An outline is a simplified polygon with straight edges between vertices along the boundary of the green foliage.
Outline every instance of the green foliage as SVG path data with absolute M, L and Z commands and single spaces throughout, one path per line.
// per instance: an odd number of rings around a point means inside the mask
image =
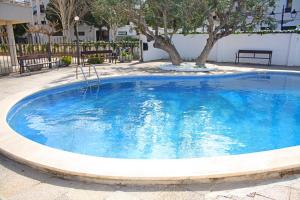
M 145 1 L 144 10 L 145 14 L 145 18 L 148 25 L 154 28 L 157 27 L 171 29 L 175 31 L 182 27 L 184 22 L 182 18 L 182 13 L 183 13 L 182 9 L 183 5 L 184 7 L 183 0 L 147 0 L 149 1 Z
M 274 8 L 275 4 L 275 0 L 246 0 L 242 1 L 236 0 L 207 0 L 203 1 L 195 0 L 184 0 L 186 7 L 182 9 L 189 11 L 190 12 L 184 12 L 183 15 L 184 21 L 186 22 L 183 28 L 183 33 L 187 33 L 195 31 L 198 27 L 204 27 L 207 31 L 219 36 L 225 36 L 233 33 L 236 31 L 253 31 L 259 24 L 264 24 L 274 29 L 274 21 L 268 14 L 270 9 Z
M 94 21 L 100 21 L 103 25 L 103 20 L 110 28 L 114 27 L 118 27 L 124 25 L 126 25 L 128 21 L 128 17 L 122 12 L 122 6 L 123 8 L 122 1 L 120 0 L 95 0 L 93 3 L 92 8 L 92 12 L 91 12 L 94 18 Z
M 8 45 L 6 44 L 0 44 L 0 51 L 3 52 L 7 52 L 8 50 Z
M 14 33 L 15 37 L 20 37 L 24 36 L 24 35 L 26 32 L 28 27 L 27 24 L 15 24 L 14 27 Z
M 116 40 L 119 42 L 137 42 L 140 40 L 138 39 L 133 37 L 127 36 L 123 37 L 120 37 Z
M 47 52 L 48 46 L 47 44 L 42 44 L 41 47 L 42 52 Z
M 33 53 L 34 51 L 34 45 L 30 44 L 28 44 L 26 49 L 27 53 Z
M 89 58 L 88 59 L 87 63 L 92 64 L 100 64 L 104 63 L 104 58 L 102 57 L 97 56 L 93 56 Z
M 55 27 L 57 31 L 58 30 L 62 30 L 62 24 L 60 19 L 58 15 L 56 14 L 58 13 L 53 12 L 53 2 L 50 0 L 48 4 L 47 5 L 46 10 L 45 14 L 46 12 L 46 19 L 49 21 L 55 23 L 53 22 L 57 23 L 57 27 Z
M 121 54 L 122 57 L 126 57 L 130 55 L 128 52 L 124 51 L 122 51 Z
M 72 62 L 72 57 L 70 56 L 64 56 L 61 58 L 61 62 L 67 66 L 69 66 Z

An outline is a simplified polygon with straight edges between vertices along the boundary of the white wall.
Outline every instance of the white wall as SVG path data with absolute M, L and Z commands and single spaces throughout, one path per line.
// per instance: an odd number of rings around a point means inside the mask
M 86 25 L 88 24 L 80 23 L 82 24 L 78 25 L 78 32 L 84 32 L 84 36 L 79 35 L 79 40 L 86 41 L 96 41 L 96 32 L 98 29 L 92 26 Z M 71 33 L 73 40 L 76 40 L 75 30 L 72 30 Z
M 220 40 L 215 45 L 209 56 L 209 61 L 224 62 L 234 62 L 236 52 L 240 49 L 267 50 L 273 50 L 273 55 L 272 64 L 277 65 L 300 66 L 300 34 L 267 34 L 263 35 L 255 34 L 250 35 L 248 34 L 240 34 L 236 35 L 231 35 Z M 188 35 L 186 36 L 179 34 L 173 36 L 173 42 L 183 59 L 189 61 L 196 59 L 204 47 L 208 35 L 202 34 Z M 162 59 L 167 59 L 168 55 L 160 50 L 153 47 L 153 43 L 149 43 L 149 50 L 144 52 L 144 61 L 148 61 Z M 267 60 L 252 59 L 250 60 L 244 59 L 240 61 L 242 62 L 266 64 Z
M 137 35 L 136 30 L 135 30 L 133 25 L 126 25 L 122 27 L 119 27 L 117 31 L 117 36 L 122 36 L 120 37 L 129 36 L 135 36 Z M 126 33 L 125 35 L 119 34 L 121 33 Z

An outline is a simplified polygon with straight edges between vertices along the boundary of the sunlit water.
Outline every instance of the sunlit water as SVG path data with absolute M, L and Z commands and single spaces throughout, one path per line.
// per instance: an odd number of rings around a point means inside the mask
M 77 153 L 103 157 L 142 159 L 159 159 L 192 158 L 249 153 L 276 149 L 293 146 L 300 144 L 300 75 L 273 73 L 266 73 L 260 74 L 252 73 L 243 75 L 214 77 L 149 77 L 104 79 L 100 87 L 95 86 L 90 89 L 85 88 L 85 83 L 63 87 L 52 90 L 41 92 L 23 100 L 12 109 L 8 117 L 8 121 L 11 127 L 24 136 L 36 142 L 59 149 Z

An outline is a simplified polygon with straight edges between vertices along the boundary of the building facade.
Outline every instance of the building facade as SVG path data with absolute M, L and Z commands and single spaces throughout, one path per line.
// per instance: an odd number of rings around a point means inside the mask
M 87 23 L 80 22 L 78 26 L 78 30 L 79 40 L 84 41 L 90 41 L 107 40 L 111 40 L 112 37 L 108 27 L 103 27 L 99 28 L 92 26 L 85 24 Z M 49 2 L 49 0 L 32 0 L 32 10 L 33 8 L 32 14 L 33 16 L 31 24 L 36 25 L 44 25 L 48 24 L 48 22 L 46 18 L 46 8 Z M 117 37 L 134 36 L 137 34 L 134 30 L 132 25 L 127 25 L 125 26 L 120 28 L 117 32 Z M 75 30 L 71 30 L 71 39 L 72 41 L 76 40 Z M 40 35 L 39 35 L 38 37 L 44 37 Z
M 300 22 L 300 0 L 277 0 L 276 8 L 275 9 L 270 11 L 269 15 L 276 21 L 276 25 L 275 29 L 278 30 L 294 30 L 298 28 L 299 28 Z M 262 26 L 262 29 L 264 29 L 267 27 Z
M 8 60 L 10 65 L 15 66 L 18 64 L 17 61 L 17 54 L 15 46 L 15 39 L 14 34 L 13 25 L 17 24 L 28 23 L 32 21 L 32 8 L 31 1 L 27 0 L 0 0 L 0 42 L 3 43 L 8 44 L 9 56 Z M 0 61 L 0 71 L 2 71 L 2 64 Z

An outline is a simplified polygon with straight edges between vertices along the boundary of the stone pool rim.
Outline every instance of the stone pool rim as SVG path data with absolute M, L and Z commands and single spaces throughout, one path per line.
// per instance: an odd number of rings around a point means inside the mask
M 130 184 L 175 184 L 195 182 L 208 182 L 220 179 L 236 179 L 261 178 L 269 176 L 275 176 L 300 170 L 300 146 L 247 154 L 186 159 L 142 160 L 144 159 L 123 159 L 96 157 L 68 152 L 52 148 L 32 141 L 17 133 L 11 128 L 7 122 L 7 116 L 11 109 L 19 102 L 23 99 L 36 93 L 72 85 L 82 85 L 84 82 L 75 82 L 47 88 L 42 86 L 11 95 L 0 101 L 0 153 L 16 161 L 37 169 L 55 174 L 61 177 L 101 183 L 115 184 L 119 183 Z M 190 75 L 186 76 L 182 75 L 154 75 L 132 76 L 112 76 L 103 78 L 101 80 L 156 77 L 230 77 L 250 74 L 265 73 L 274 73 L 269 71 L 264 72 L 249 72 L 224 75 Z M 300 74 L 296 72 L 276 72 L 276 74 Z

